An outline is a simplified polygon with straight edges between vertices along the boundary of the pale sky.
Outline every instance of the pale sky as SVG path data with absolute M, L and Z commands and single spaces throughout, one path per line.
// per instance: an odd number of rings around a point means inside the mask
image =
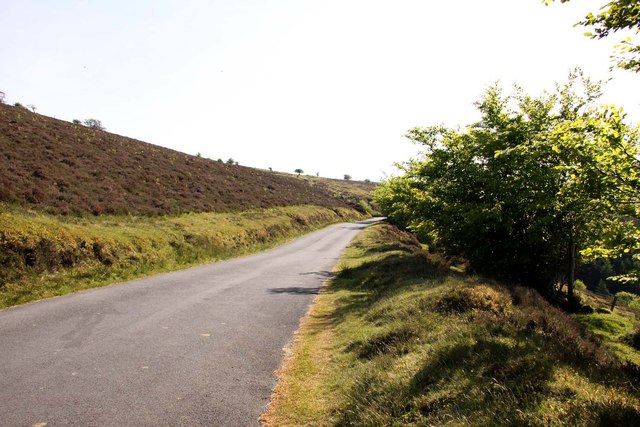
M 65 120 L 93 118 L 101 120 L 108 131 L 212 159 L 232 157 L 247 166 L 291 172 L 300 167 L 309 174 L 340 178 L 349 173 L 355 179 L 378 180 L 395 171 L 392 164 L 413 157 L 418 149 L 401 136 L 411 127 L 445 123 L 449 126 L 465 125 L 479 118 L 473 105 L 487 87 L 498 80 L 507 88 L 517 82 L 533 95 L 565 79 L 570 69 L 580 65 L 590 77 L 610 79 L 603 102 L 625 107 L 631 122 L 640 122 L 640 75 L 622 71 L 609 72 L 609 50 L 618 37 L 608 41 L 595 41 L 583 36 L 584 28 L 572 26 L 589 11 L 595 11 L 607 1 L 578 0 L 545 8 L 540 0 L 468 0 L 446 1 L 412 0 L 207 0 L 101 0 L 0 0 L 0 87 L 9 103 L 35 104 L 39 113 Z

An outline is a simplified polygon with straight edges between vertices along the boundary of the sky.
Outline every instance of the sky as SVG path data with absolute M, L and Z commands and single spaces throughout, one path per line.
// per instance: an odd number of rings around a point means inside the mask
M 346 173 L 359 180 L 379 180 L 398 173 L 393 164 L 417 155 L 420 149 L 402 136 L 412 127 L 442 124 L 461 127 L 479 119 L 474 105 L 487 87 L 498 81 L 508 90 L 516 82 L 532 95 L 554 87 L 554 83 L 565 81 L 570 69 L 579 65 L 593 79 L 610 79 L 601 102 L 624 107 L 630 123 L 640 122 L 640 75 L 622 71 L 609 71 L 611 47 L 618 37 L 596 42 L 583 35 L 585 28 L 572 26 L 590 11 L 595 12 L 606 1 L 578 0 L 545 7 L 540 0 L 468 0 L 446 1 L 410 0 L 125 0 L 0 0 L 0 90 L 6 94 L 6 103 L 34 104 L 38 113 L 65 120 L 97 118 L 109 131 L 187 153 L 215 159 L 236 159 L 241 165 L 290 172 L 299 168 L 310 174 L 342 179 Z

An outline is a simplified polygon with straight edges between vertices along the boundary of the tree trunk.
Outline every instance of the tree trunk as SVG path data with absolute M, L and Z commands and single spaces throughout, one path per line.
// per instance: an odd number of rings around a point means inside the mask
M 575 300 L 574 291 L 575 274 L 576 266 L 576 245 L 573 236 L 572 232 L 570 236 L 569 247 L 569 261 L 568 288 L 568 298 L 569 302 L 573 302 Z

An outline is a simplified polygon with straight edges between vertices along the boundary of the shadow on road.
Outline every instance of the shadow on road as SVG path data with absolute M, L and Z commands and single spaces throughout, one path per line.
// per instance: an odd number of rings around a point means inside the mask
M 317 271 L 313 272 L 299 273 L 299 275 L 307 276 L 308 275 L 313 275 L 320 276 L 326 278 L 331 278 L 335 276 L 335 273 L 330 271 Z
M 318 287 L 307 288 L 299 287 L 286 287 L 282 288 L 271 288 L 267 291 L 272 294 L 283 294 L 304 295 L 311 295 L 309 294 L 318 295 L 320 288 Z

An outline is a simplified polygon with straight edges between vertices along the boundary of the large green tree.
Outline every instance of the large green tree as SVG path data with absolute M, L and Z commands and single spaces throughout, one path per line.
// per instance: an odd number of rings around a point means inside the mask
M 597 14 L 590 13 L 582 20 L 576 24 L 590 28 L 592 31 L 586 33 L 587 36 L 596 39 L 600 39 L 605 38 L 619 31 L 630 33 L 615 46 L 615 53 L 611 56 L 615 66 L 635 72 L 640 72 L 640 44 L 637 40 L 637 37 L 640 32 L 640 2 L 637 0 L 612 0 L 605 4 Z M 543 0 L 544 3 L 548 5 L 556 0 Z M 571 0 L 559 0 L 564 3 Z
M 451 129 L 439 126 L 411 129 L 406 137 L 425 146 L 425 156 L 404 165 L 404 175 L 387 181 L 376 193 L 377 202 L 391 220 L 414 231 L 423 238 L 453 253 L 465 255 L 476 270 L 509 280 L 550 290 L 559 277 L 564 274 L 571 297 L 574 270 L 579 258 L 600 256 L 633 243 L 635 228 L 630 218 L 634 218 L 639 171 L 636 159 L 640 156 L 638 130 L 624 123 L 624 115 L 614 107 L 598 107 L 595 103 L 600 93 L 599 86 L 582 77 L 580 73 L 573 73 L 567 84 L 539 97 L 531 97 L 519 89 L 506 97 L 498 86 L 490 87 L 477 105 L 482 117 L 480 121 L 463 129 Z

